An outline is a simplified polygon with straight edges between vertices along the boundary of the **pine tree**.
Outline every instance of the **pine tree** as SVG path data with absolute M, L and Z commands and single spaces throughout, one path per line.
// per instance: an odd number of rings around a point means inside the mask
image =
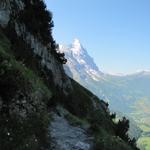
M 124 117 L 123 117 L 121 121 L 120 119 L 117 125 L 116 134 L 120 137 L 126 141 L 130 140 L 129 139 L 129 138 L 127 133 L 129 129 L 129 120 Z

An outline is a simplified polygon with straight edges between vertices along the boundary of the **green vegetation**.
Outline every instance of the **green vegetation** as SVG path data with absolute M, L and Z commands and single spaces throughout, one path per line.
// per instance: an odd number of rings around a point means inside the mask
M 65 117 L 68 121 L 70 124 L 70 125 L 75 126 L 76 126 L 87 129 L 88 127 L 89 129 L 90 125 L 87 121 L 87 120 L 82 119 L 77 117 L 70 113 L 67 113 L 65 116 Z
M 130 140 L 127 134 L 129 127 L 129 121 L 124 118 L 124 119 L 119 121 L 119 123 L 117 122 L 118 123 L 111 121 L 114 119 L 115 115 L 109 114 L 108 105 L 108 104 L 103 101 L 101 101 L 94 95 L 89 91 L 74 81 L 72 79 L 72 84 L 74 89 L 72 94 L 71 96 L 73 97 L 68 96 L 68 98 L 65 98 L 65 101 L 62 101 L 64 106 L 73 114 L 68 114 L 65 116 L 69 122 L 73 125 L 82 127 L 87 124 L 89 124 L 89 129 L 91 134 L 94 135 L 95 139 L 95 150 L 99 150 L 103 149 L 110 150 L 118 150 L 122 149 L 124 150 L 128 150 L 132 149 L 137 150 L 135 140 Z
M 138 147 L 142 150 L 149 150 L 150 148 L 150 125 L 145 123 L 146 124 L 143 123 L 139 125 L 141 126 L 140 127 L 143 131 L 143 132 L 142 136 L 138 139 L 137 143 Z
M 50 91 L 39 78 L 35 73 L 26 67 L 23 63 L 16 61 L 14 56 L 11 53 L 11 45 L 7 39 L 0 30 L 0 149 L 4 150 L 35 150 L 44 148 L 48 148 L 50 145 L 50 138 L 48 134 L 48 126 L 50 123 L 50 116 L 47 110 L 47 106 L 46 105 L 52 95 Z
M 102 129 L 99 129 L 98 135 L 97 133 L 95 140 L 96 138 L 95 144 L 96 142 L 95 146 L 95 150 L 99 150 L 103 149 L 110 150 L 132 150 L 132 148 L 125 143 L 124 142 L 123 140 L 118 137 L 108 134 L 106 131 L 101 128 Z
M 4 35 L 0 31 L 0 63 L 1 61 L 0 67 L 1 71 L 0 75 L 6 75 L 7 71 L 9 75 L 13 75 L 12 72 L 13 70 L 16 71 L 16 74 L 15 73 L 14 76 L 16 75 L 16 77 L 19 75 L 23 77 L 25 79 L 21 79 L 25 81 L 22 82 L 29 82 L 30 86 L 32 85 L 32 92 L 33 92 L 38 89 L 38 90 L 42 89 L 44 95 L 48 97 L 52 97 L 51 96 L 50 90 L 46 87 L 41 79 L 37 77 L 33 71 L 29 69 L 21 62 L 16 61 L 14 56 L 11 53 L 13 52 L 10 49 L 11 47 L 9 42 Z M 22 83 L 23 84 L 19 86 L 21 87 L 26 83 Z
M 31 0 L 25 0 L 25 9 L 20 12 L 19 14 L 19 18 L 22 23 L 26 23 L 25 24 L 27 28 L 31 33 L 37 37 L 45 44 L 53 43 L 52 44 L 52 46 L 56 46 L 55 45 L 55 41 L 53 40 L 52 33 L 52 27 L 54 26 L 53 24 L 52 17 L 52 13 L 47 10 L 44 2 L 40 0 L 33 0 L 31 3 Z M 53 47 L 52 47 L 52 49 L 56 49 Z
M 28 31 L 41 41 L 41 43 L 42 43 L 47 46 L 50 52 L 54 54 L 55 57 L 60 63 L 65 64 L 67 61 L 66 57 L 65 59 L 65 54 L 59 52 L 59 48 L 52 36 L 52 29 L 54 26 L 54 24 L 52 18 L 52 13 L 49 11 L 48 11 L 44 2 L 45 1 L 37 0 L 33 0 L 31 3 L 31 0 L 25 0 L 25 8 L 21 11 L 20 11 L 18 15 L 19 15 L 19 21 L 25 25 Z M 15 17 L 17 16 L 12 16 Z
M 143 150 L 150 150 L 150 137 L 141 137 L 138 141 L 138 146 Z
M 124 116 L 121 121 L 120 119 L 117 124 L 116 134 L 120 137 L 126 141 L 128 141 L 128 137 L 129 138 L 127 134 L 127 133 L 129 129 L 129 120 L 127 120 Z
M 35 56 L 29 43 L 28 45 L 23 37 L 24 35 L 18 37 L 14 26 L 14 21 L 18 21 L 24 24 L 29 32 L 44 44 L 55 57 L 57 62 L 58 60 L 62 63 L 66 63 L 63 53 L 59 53 L 57 50 L 57 45 L 53 39 L 51 32 L 53 25 L 52 18 L 52 14 L 47 11 L 44 2 L 40 0 L 25 0 L 25 9 L 18 13 L 17 16 L 12 16 L 17 13 L 12 13 L 11 19 L 7 28 L 4 30 L 9 40 L 5 36 L 0 30 L 0 149 L 5 150 L 43 150 L 50 149 L 50 145 L 51 139 L 49 133 L 49 126 L 51 121 L 49 110 L 55 110 L 55 106 L 60 105 L 70 112 L 65 117 L 71 125 L 88 129 L 89 133 L 94 137 L 95 150 L 137 150 L 134 144 L 134 140 L 125 139 L 128 128 L 128 122 L 123 120 L 116 124 L 111 120 L 115 117 L 109 114 L 108 103 L 98 99 L 96 96 L 73 80 L 71 79 L 72 89 L 68 89 L 68 93 L 64 94 L 63 88 L 57 87 L 53 84 L 53 79 L 56 75 L 52 75 L 51 71 L 46 68 L 41 66 L 40 56 Z M 14 7 L 17 6 L 14 2 Z M 62 77 L 64 75 L 62 70 Z
M 137 123 L 140 128 L 141 128 L 143 132 L 141 137 L 138 139 L 137 143 L 141 150 L 149 150 L 149 147 L 150 143 L 149 145 L 150 133 L 149 135 L 150 131 L 150 117 L 149 119 L 150 113 L 149 107 L 150 105 L 149 99 L 148 97 L 144 97 L 140 99 L 135 102 L 134 107 L 134 112 L 132 113 L 131 114 Z

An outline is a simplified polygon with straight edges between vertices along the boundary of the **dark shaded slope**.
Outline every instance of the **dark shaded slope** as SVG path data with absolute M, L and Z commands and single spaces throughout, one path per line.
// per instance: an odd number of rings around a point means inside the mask
M 11 45 L 7 38 L 3 35 L 0 30 L 0 150 L 22 150 L 31 149 L 33 150 L 38 149 L 47 148 L 51 145 L 47 143 L 51 142 L 48 135 L 48 127 L 50 118 L 49 114 L 47 110 L 47 102 L 51 97 L 51 93 L 49 89 L 44 85 L 43 81 L 39 79 L 34 72 L 26 67 L 20 62 L 16 61 L 14 56 L 11 53 L 11 48 L 10 50 Z
M 134 145 L 131 145 L 128 140 L 123 140 L 117 135 L 118 127 L 112 120 L 109 113 L 108 106 L 105 102 L 99 100 L 96 96 L 67 76 L 64 72 L 63 67 L 61 63 L 56 56 L 56 48 L 53 40 L 48 39 L 49 44 L 48 45 L 39 40 L 43 37 L 43 32 L 48 32 L 44 30 L 41 35 L 40 29 L 38 29 L 37 35 L 30 31 L 26 22 L 18 20 L 21 12 L 21 13 L 26 12 L 22 4 L 28 5 L 34 5 L 42 3 L 44 1 L 36 0 L 32 1 L 28 0 L 24 1 L 20 0 L 6 1 L 3 0 L 0 4 L 4 4 L 6 12 L 11 14 L 11 18 L 8 18 L 8 23 L 0 32 L 0 110 L 0 150 L 50 150 L 51 144 L 50 133 L 48 129 L 52 120 L 49 114 L 56 112 L 56 107 L 59 105 L 67 109 L 72 119 L 78 120 L 79 122 L 83 120 L 88 122 L 89 126 L 87 130 L 94 137 L 94 145 L 93 150 L 101 150 L 99 149 L 108 150 L 129 150 L 136 149 Z M 33 17 L 36 10 L 31 7 L 30 12 Z M 33 18 L 37 20 L 37 25 L 41 24 L 41 18 Z M 43 14 L 45 11 L 45 6 L 42 12 Z
M 59 90 L 53 85 L 49 85 L 49 90 L 44 83 L 46 78 L 39 78 L 31 69 L 31 65 L 29 70 L 22 62 L 17 62 L 12 54 L 11 48 L 11 44 L 1 31 L 0 41 L 0 59 L 1 63 L 0 68 L 1 76 L 0 80 L 1 94 L 1 125 L 0 132 L 1 144 L 1 149 L 19 149 L 17 150 L 24 149 L 39 149 L 50 146 L 50 140 L 48 134 L 48 126 L 50 123 L 50 119 L 49 112 L 47 108 L 49 105 L 49 110 L 53 108 L 58 104 L 62 105 L 69 110 L 72 114 L 78 118 L 86 120 L 89 122 L 90 126 L 89 130 L 90 134 L 95 136 L 96 143 L 97 147 L 103 146 L 103 149 L 119 150 L 123 147 L 125 149 L 132 149 L 124 143 L 121 139 L 116 137 L 115 130 L 115 124 L 112 122 L 108 111 L 107 104 L 100 100 L 94 95 L 86 89 L 77 83 L 73 79 L 71 82 L 73 90 L 68 93 L 70 94 L 66 96 L 60 88 Z M 110 145 L 112 143 L 116 143 L 113 149 Z M 53 88 L 53 92 L 49 91 Z

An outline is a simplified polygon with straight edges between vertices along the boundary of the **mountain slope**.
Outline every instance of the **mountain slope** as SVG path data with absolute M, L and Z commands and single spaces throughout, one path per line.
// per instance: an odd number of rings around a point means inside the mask
M 111 120 L 102 103 L 94 97 L 94 95 L 82 87 L 73 80 L 71 81 L 75 92 L 69 94 L 68 98 L 64 96 L 57 90 L 57 98 L 53 92 L 55 87 L 52 86 L 53 90 L 51 91 L 44 83 L 46 79 L 41 80 L 37 75 L 34 75 L 30 69 L 20 62 L 16 61 L 14 56 L 8 54 L 12 52 L 10 48 L 6 49 L 4 46 L 8 44 L 0 38 L 1 44 L 0 59 L 2 62 L 0 66 L 1 75 L 0 86 L 2 94 L 0 93 L 1 97 L 0 102 L 1 113 L 0 138 L 0 148 L 3 150 L 9 149 L 16 150 L 24 149 L 26 150 L 30 149 L 34 150 L 43 149 L 51 149 L 50 146 L 54 148 L 55 145 L 56 147 L 57 135 L 54 144 L 50 136 L 55 136 L 55 132 L 53 134 L 52 128 L 49 135 L 48 127 L 50 123 L 53 123 L 53 119 L 49 119 L 55 117 L 54 113 L 59 113 L 62 117 L 63 113 L 58 110 L 53 112 L 47 110 L 47 106 L 50 104 L 49 109 L 54 109 L 52 105 L 53 103 L 53 99 L 55 99 L 55 104 L 59 102 L 59 105 L 62 105 L 72 113 L 68 112 L 69 118 L 65 115 L 66 119 L 61 121 L 69 122 L 73 125 L 69 126 L 69 130 L 74 130 L 72 126 L 82 126 L 82 119 L 86 120 L 88 121 L 91 129 L 94 124 L 92 125 L 91 119 L 95 118 L 100 131 L 105 133 L 101 134 L 98 130 L 97 134 L 103 138 L 106 145 L 100 141 L 98 143 L 106 149 L 115 150 L 120 149 L 129 150 L 131 149 L 123 140 L 114 138 L 114 126 Z M 76 146 L 75 150 L 82 147 L 84 143 L 83 144 L 82 139 L 80 145 L 76 145 L 78 143 L 73 143 L 74 146 Z M 116 144 L 113 148 L 108 145 L 108 140 L 110 145 L 116 142 Z M 65 146 L 67 142 L 65 138 L 61 145 Z M 91 130 L 91 136 L 95 136 L 93 131 Z M 8 89 L 9 88 L 11 94 L 7 95 Z M 60 131 L 59 127 L 57 127 L 55 131 Z M 98 104 L 94 104 L 95 108 L 93 106 L 94 100 Z M 62 146 L 55 148 L 61 150 Z M 12 89 L 16 88 L 16 86 L 19 88 L 14 91 Z M 102 116 L 99 119 L 94 117 L 98 116 Z M 87 129 L 83 129 L 85 135 Z M 65 131 L 66 134 L 69 131 Z M 6 86 L 7 90 L 4 88 Z M 29 97 L 24 97 L 27 95 Z M 95 131 L 97 129 L 94 127 Z M 69 143 L 73 141 L 70 140 Z M 15 77 L 18 76 L 18 79 Z M 56 100 L 60 99 L 61 101 Z M 4 102 L 7 100 L 7 103 Z M 7 112 L 3 110 L 7 110 Z M 0 36 L 4 37 L 3 35 Z
M 48 123 L 50 119 L 50 116 L 46 108 L 48 100 L 52 97 L 52 93 L 43 82 L 33 71 L 26 67 L 23 63 L 16 61 L 14 56 L 11 54 L 12 52 L 10 48 L 11 44 L 9 40 L 3 35 L 0 29 L 0 113 L 0 150 L 17 149 L 17 150 L 24 149 L 37 149 L 37 148 L 41 149 L 42 147 L 46 149 L 50 139 L 47 133 L 48 131 Z
M 80 149 L 87 150 L 87 146 L 94 150 L 98 150 L 102 148 L 104 150 L 132 150 L 137 149 L 134 142 L 127 138 L 126 134 L 119 134 L 118 124 L 113 122 L 109 112 L 107 104 L 103 101 L 98 99 L 96 96 L 76 82 L 68 77 L 64 72 L 62 62 L 59 57 L 59 53 L 56 52 L 56 44 L 51 34 L 51 14 L 46 9 L 44 2 L 40 0 L 1 0 L 0 5 L 0 84 L 0 150 L 52 150 L 62 150 L 67 142 L 68 150 L 78 150 Z M 74 137 L 74 140 L 67 140 L 70 132 L 76 133 L 81 138 Z M 87 142 L 88 137 L 92 137 L 91 142 Z M 63 132 L 67 136 L 63 136 L 59 131 Z M 61 124 L 57 124 L 59 120 Z M 65 129 L 67 125 L 68 130 Z M 42 28 L 43 26 L 48 28 Z M 50 39 L 47 35 L 50 35 Z M 29 16 L 31 17 L 29 21 Z
M 110 103 L 110 108 L 117 111 L 123 112 L 129 114 L 129 113 L 135 111 L 133 110 L 139 109 L 135 106 L 139 105 L 139 100 L 143 99 L 147 105 L 148 107 L 150 102 L 146 99 L 150 99 L 150 95 L 149 91 L 150 85 L 150 72 L 146 71 L 144 71 L 137 73 L 129 75 L 124 75 L 120 76 L 101 73 L 93 60 L 82 46 L 78 46 L 81 48 L 79 48 L 74 44 L 78 41 L 77 45 L 81 45 L 79 41 L 80 40 L 75 40 L 71 46 L 66 47 L 60 46 L 60 50 L 64 52 L 65 52 L 68 62 L 64 67 L 69 76 L 71 77 L 89 89 L 93 92 L 100 98 L 104 99 Z M 143 111 L 147 110 L 145 105 L 145 110 L 141 107 Z M 76 51 L 78 51 L 78 55 L 76 55 Z
M 67 65 L 64 65 L 65 70 L 68 75 L 84 86 L 90 90 L 95 94 L 101 99 L 103 99 L 109 102 L 110 109 L 113 111 L 122 112 L 122 113 L 132 117 L 136 122 L 141 129 L 145 132 L 149 132 L 150 130 L 146 131 L 145 130 L 146 127 L 149 127 L 150 121 L 149 123 L 150 117 L 149 119 L 150 111 L 150 91 L 149 93 L 150 85 L 150 71 L 144 71 L 138 72 L 134 74 L 128 75 L 114 75 L 102 73 L 98 68 L 93 60 L 89 55 L 82 45 L 79 41 L 80 40 L 75 40 L 72 45 L 68 46 L 60 46 L 60 50 L 65 53 L 68 60 L 68 61 Z M 78 55 L 76 55 L 76 51 L 78 51 Z M 139 132 L 140 134 L 140 129 Z

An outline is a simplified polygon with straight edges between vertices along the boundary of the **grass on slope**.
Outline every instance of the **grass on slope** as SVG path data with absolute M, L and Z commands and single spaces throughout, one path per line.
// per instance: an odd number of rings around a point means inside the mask
M 21 62 L 16 61 L 15 58 L 11 52 L 11 45 L 4 35 L 0 33 L 0 80 L 1 78 L 0 84 L 1 86 L 1 81 L 5 86 L 6 82 L 12 84 L 12 88 L 10 90 L 12 98 L 16 91 L 21 90 L 25 94 L 32 94 L 33 102 L 34 105 L 32 109 L 37 108 L 29 114 L 23 119 L 17 116 L 17 114 L 10 118 L 4 115 L 0 114 L 0 131 L 0 149 L 23 150 L 49 149 L 48 145 L 50 141 L 49 137 L 47 137 L 49 121 L 50 117 L 46 109 L 46 105 L 47 101 L 51 98 L 51 93 L 40 78 L 31 70 L 29 69 Z M 95 150 L 132 150 L 129 145 L 118 137 L 115 136 L 114 125 L 110 118 L 109 113 L 104 102 L 98 100 L 97 97 L 76 82 L 72 80 L 73 91 L 68 97 L 63 99 L 63 95 L 56 91 L 61 99 L 63 104 L 74 116 L 69 116 L 73 124 L 82 125 L 86 123 L 90 123 L 90 130 L 95 137 Z M 4 90 L 2 85 L 3 92 L 6 92 L 5 97 L 8 91 Z M 38 100 L 42 101 L 39 105 Z M 27 102 L 30 98 L 28 96 Z M 11 99 L 9 103 L 11 106 Z M 15 86 L 15 92 L 13 90 Z M 0 95 L 4 93 L 0 93 Z M 42 94 L 42 98 L 40 98 Z M 45 104 L 43 107 L 43 103 Z
M 32 89 L 33 91 L 38 89 L 40 90 L 41 88 L 43 92 L 44 90 L 44 93 L 42 93 L 48 97 L 51 97 L 52 94 L 51 94 L 50 90 L 46 87 L 41 79 L 35 75 L 35 73 L 30 69 L 29 69 L 21 62 L 16 61 L 11 50 L 11 45 L 7 38 L 3 35 L 2 31 L 0 29 L 0 55 L 1 65 L 0 63 L 1 67 L 1 76 L 4 72 L 5 74 L 4 69 L 11 70 L 17 70 L 21 75 L 22 77 L 23 75 L 24 80 L 29 81 L 32 86 Z
M 115 135 L 115 126 L 110 117 L 109 111 L 108 111 L 106 103 L 98 99 L 98 98 L 85 88 L 83 87 L 73 80 L 72 81 L 73 89 L 72 97 L 70 97 L 66 103 L 67 107 L 74 115 L 69 116 L 69 121 L 75 125 L 76 123 L 77 127 L 79 125 L 84 126 L 85 123 L 90 125 L 90 132 L 95 138 L 94 142 L 95 144 L 94 150 L 132 150 L 132 148 L 125 142 L 120 138 Z M 77 119 L 78 116 L 81 119 Z
M 150 137 L 141 137 L 138 141 L 138 145 L 141 150 L 150 150 Z
M 46 148 L 50 147 L 49 143 L 50 141 L 48 133 L 48 129 L 50 118 L 46 105 L 47 101 L 51 98 L 52 93 L 49 90 L 44 84 L 42 80 L 31 70 L 29 69 L 21 62 L 16 61 L 12 53 L 11 48 L 11 44 L 0 30 L 0 150 L 5 150 L 34 150 Z
M 142 150 L 150 150 L 150 125 L 146 124 L 142 123 L 144 124 L 141 124 L 140 126 L 143 131 L 143 132 L 142 136 L 138 139 L 137 144 L 138 142 L 138 147 Z
M 143 134 L 142 135 L 139 139 L 137 143 L 138 143 L 138 145 L 141 149 L 142 150 L 150 150 L 150 114 L 149 105 L 150 107 L 149 98 L 147 97 L 143 97 L 143 98 L 137 101 L 134 106 L 135 111 L 131 114 L 134 119 L 137 123 L 139 127 L 143 130 Z

